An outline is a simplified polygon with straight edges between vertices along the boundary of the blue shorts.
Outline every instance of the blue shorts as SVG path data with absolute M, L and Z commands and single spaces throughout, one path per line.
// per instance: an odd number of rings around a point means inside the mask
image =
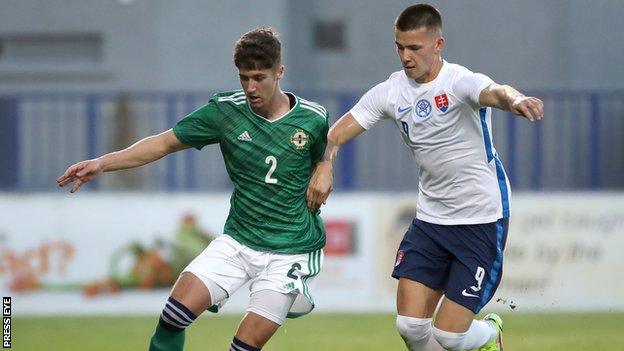
M 477 314 L 492 297 L 498 286 L 502 276 L 503 255 L 508 229 L 508 218 L 504 218 L 492 223 L 469 225 L 438 225 L 414 219 L 403 239 L 399 247 L 392 276 L 397 279 L 404 278 L 419 282 L 433 289 L 444 291 L 447 298 L 469 309 Z

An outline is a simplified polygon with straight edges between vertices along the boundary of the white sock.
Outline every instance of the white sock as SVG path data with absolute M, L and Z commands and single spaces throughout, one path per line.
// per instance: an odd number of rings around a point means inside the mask
M 398 315 L 396 323 L 397 328 L 406 345 L 410 351 L 444 351 L 443 349 L 432 336 L 432 331 L 431 318 L 417 318 Z
M 464 347 L 467 349 L 473 349 L 478 348 L 484 345 L 492 339 L 495 335 L 495 330 L 493 326 L 489 323 L 485 321 L 481 320 L 473 320 L 469 329 L 466 334 Z
M 426 344 L 424 346 L 423 351 L 444 351 L 443 347 L 441 346 L 433 336 L 433 332 L 428 339 Z
M 434 337 L 445 349 L 453 351 L 459 351 L 476 349 L 486 344 L 495 335 L 495 331 L 491 324 L 480 320 L 473 320 L 468 330 L 463 333 L 458 333 L 448 332 L 434 327 L 433 329 Z

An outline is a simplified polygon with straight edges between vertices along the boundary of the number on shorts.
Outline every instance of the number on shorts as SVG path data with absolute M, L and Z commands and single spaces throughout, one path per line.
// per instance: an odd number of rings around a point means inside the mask
M 293 273 L 297 270 L 299 270 L 302 268 L 300 264 L 298 263 L 294 263 L 291 267 L 287 274 L 287 277 L 297 280 L 299 278 Z
M 265 183 L 272 184 L 277 184 L 278 180 L 272 177 L 273 174 L 276 169 L 277 165 L 277 161 L 276 157 L 271 155 L 266 157 L 265 162 L 267 164 L 271 163 L 271 166 L 265 177 Z
M 481 290 L 482 283 L 485 276 L 485 271 L 482 267 L 478 266 L 475 274 L 475 278 L 477 282 L 477 286 L 472 286 L 471 289 L 475 292 L 477 292 Z

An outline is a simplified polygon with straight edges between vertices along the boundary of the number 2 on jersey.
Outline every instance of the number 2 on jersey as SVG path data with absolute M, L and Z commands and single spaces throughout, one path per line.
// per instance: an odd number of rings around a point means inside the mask
M 277 184 L 278 180 L 272 177 L 273 174 L 276 169 L 277 165 L 277 161 L 276 157 L 271 155 L 266 157 L 265 162 L 267 164 L 271 164 L 271 166 L 265 177 L 265 183 L 272 184 Z

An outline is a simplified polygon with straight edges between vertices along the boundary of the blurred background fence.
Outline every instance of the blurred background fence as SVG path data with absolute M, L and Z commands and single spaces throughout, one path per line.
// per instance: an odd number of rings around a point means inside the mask
M 12 191 L 56 191 L 54 180 L 70 164 L 122 148 L 143 137 L 169 129 L 182 117 L 208 101 L 211 93 L 184 92 L 140 93 L 25 93 L 0 96 L 0 141 L 3 151 L 0 155 L 0 189 Z M 527 92 L 543 99 L 546 107 L 544 121 L 532 124 L 507 112 L 495 111 L 492 117 L 494 144 L 502 158 L 514 190 L 587 190 L 624 188 L 624 92 L 578 91 Z M 397 136 L 394 124 L 384 121 L 344 148 L 340 155 L 335 181 L 337 190 L 360 191 L 401 191 L 416 189 L 418 177 L 413 157 Z M 121 189 L 128 188 L 147 191 L 228 191 L 230 184 L 218 147 L 207 147 L 201 151 L 194 150 L 173 155 L 145 168 L 102 178 L 90 186 L 91 190 Z M 328 107 L 333 122 L 356 102 L 361 94 L 350 92 L 312 92 L 302 92 L 304 97 L 318 101 Z

